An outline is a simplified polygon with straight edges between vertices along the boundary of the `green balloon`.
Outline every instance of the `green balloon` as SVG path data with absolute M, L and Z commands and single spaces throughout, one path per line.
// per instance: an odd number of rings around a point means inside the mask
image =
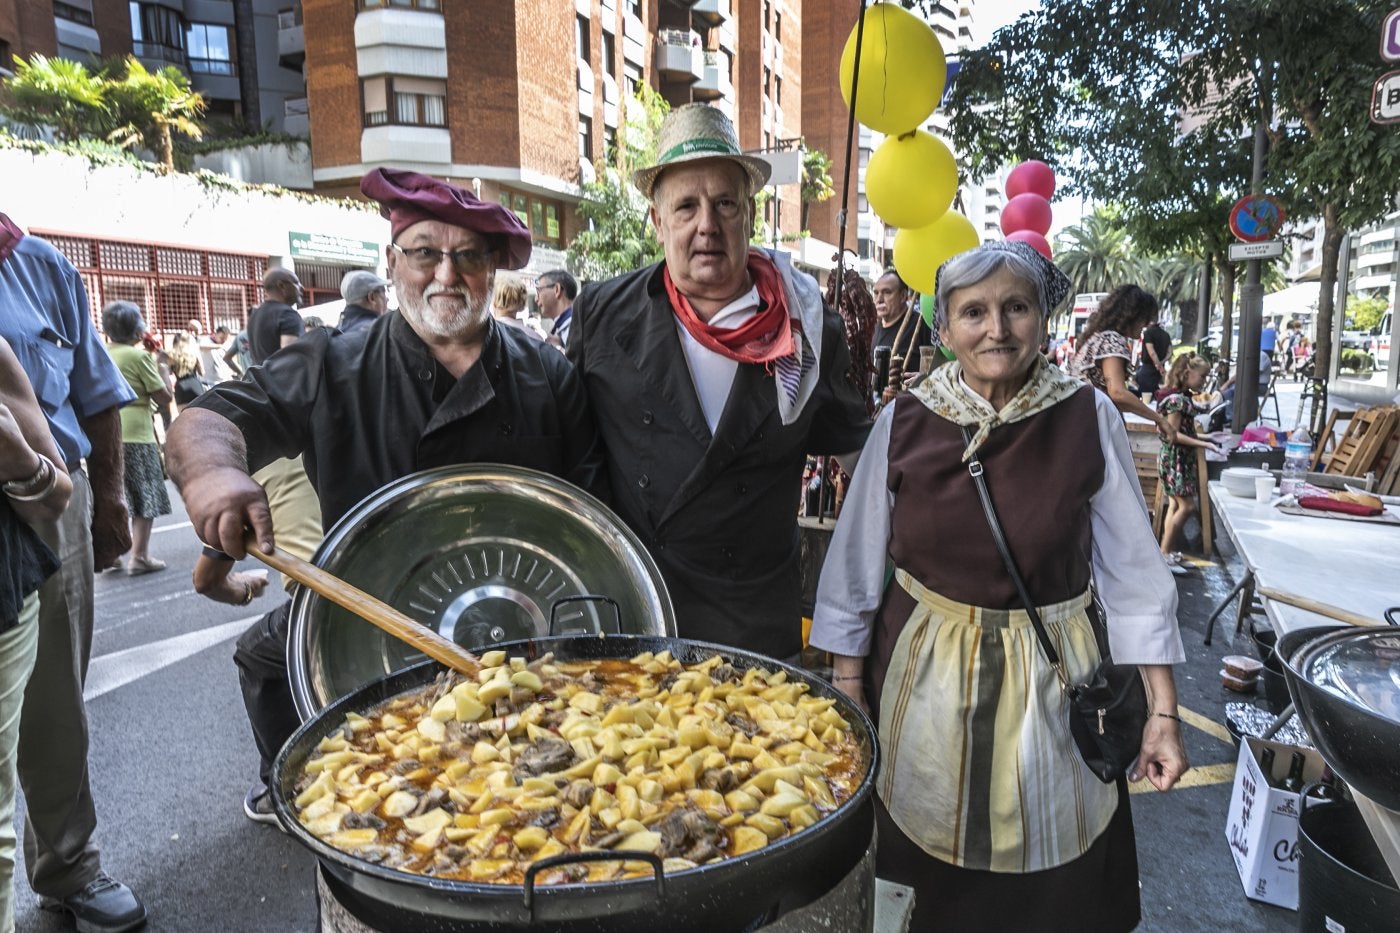
M 936 328 L 935 315 L 935 304 L 933 296 L 929 294 L 921 294 L 920 299 L 920 306 L 921 314 L 928 327 L 932 330 Z

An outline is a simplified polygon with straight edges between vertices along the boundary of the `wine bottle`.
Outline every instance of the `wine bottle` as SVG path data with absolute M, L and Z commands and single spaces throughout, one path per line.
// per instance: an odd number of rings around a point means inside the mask
M 1266 746 L 1261 752 L 1259 761 L 1259 765 L 1266 785 L 1275 786 L 1275 780 L 1273 774 L 1275 759 L 1275 750 Z
M 1304 784 L 1303 777 L 1305 758 L 1302 752 L 1294 751 L 1292 755 L 1288 774 L 1278 786 L 1283 790 L 1295 793 L 1301 790 Z

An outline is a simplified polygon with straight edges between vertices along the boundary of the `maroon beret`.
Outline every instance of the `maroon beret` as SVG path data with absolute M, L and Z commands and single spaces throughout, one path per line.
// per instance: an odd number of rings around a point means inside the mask
M 501 205 L 482 201 L 466 190 L 428 175 L 416 172 L 377 168 L 362 176 L 361 187 L 363 195 L 381 203 L 381 214 L 390 220 L 392 236 L 396 238 L 407 227 L 425 220 L 436 220 L 472 231 L 490 238 L 498 253 L 498 267 L 513 270 L 523 268 L 529 261 L 532 246 L 530 232 L 512 211 Z

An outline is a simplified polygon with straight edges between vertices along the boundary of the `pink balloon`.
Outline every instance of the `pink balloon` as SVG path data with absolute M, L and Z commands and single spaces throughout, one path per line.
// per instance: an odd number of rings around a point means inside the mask
M 1034 193 L 1048 200 L 1053 198 L 1056 185 L 1054 172 L 1046 163 L 1036 160 L 1030 160 L 1020 164 L 1009 173 L 1005 185 L 1005 194 L 1009 199 L 1025 193 Z
M 1038 194 L 1024 193 L 1011 198 L 1003 207 L 1001 213 L 1001 227 L 1004 234 L 1011 234 L 1018 231 L 1033 231 L 1042 235 L 1048 232 L 1053 221 L 1053 210 L 1048 200 Z
M 1006 237 L 1007 241 L 1020 242 L 1025 243 L 1033 248 L 1047 259 L 1053 259 L 1051 247 L 1044 235 L 1030 230 L 1021 230 L 1011 233 Z

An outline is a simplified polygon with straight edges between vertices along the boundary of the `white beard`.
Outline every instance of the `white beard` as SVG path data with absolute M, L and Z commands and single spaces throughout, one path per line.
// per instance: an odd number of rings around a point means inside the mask
M 466 286 L 446 287 L 434 281 L 420 292 L 402 283 L 395 283 L 401 313 L 420 335 L 447 340 L 459 340 L 472 337 L 480 332 L 489 316 L 494 294 L 494 272 L 488 277 L 486 295 L 479 302 Z M 461 305 L 451 310 L 436 310 L 430 299 L 436 295 L 458 295 L 462 300 Z

